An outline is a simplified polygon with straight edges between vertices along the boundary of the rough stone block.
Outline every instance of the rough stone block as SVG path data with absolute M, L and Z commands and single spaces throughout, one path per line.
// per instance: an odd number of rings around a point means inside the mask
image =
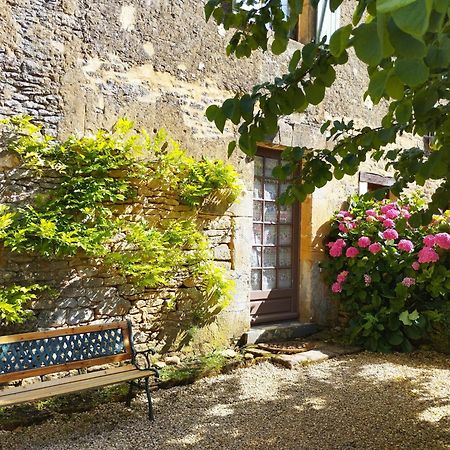
M 119 294 L 124 295 L 135 295 L 144 292 L 144 288 L 136 286 L 132 284 L 128 284 L 120 286 L 119 285 L 118 290 Z
M 57 327 L 67 324 L 67 310 L 57 310 L 55 311 L 43 311 L 38 317 L 38 322 L 41 326 L 46 327 Z
M 80 323 L 87 322 L 91 321 L 94 317 L 94 314 L 92 310 L 87 308 L 81 308 L 83 309 L 69 310 L 68 309 L 67 316 L 67 323 L 70 325 L 76 325 Z
M 82 282 L 83 286 L 86 287 L 92 287 L 103 286 L 104 282 L 104 279 L 102 278 L 90 278 L 86 279 L 83 279 Z
M 57 303 L 58 308 L 64 308 L 62 309 L 71 308 L 69 309 L 77 308 L 78 304 L 76 299 L 74 298 L 61 298 L 63 299 L 59 299 Z
M 96 309 L 96 314 L 104 316 L 122 316 L 126 315 L 129 311 L 131 307 L 131 303 L 129 301 L 119 297 L 112 297 L 114 298 L 109 298 L 99 304 Z
M 76 299 L 73 299 L 77 301 L 78 308 L 79 307 L 86 307 L 91 306 L 93 302 L 87 297 L 80 297 Z
M 104 278 L 104 286 L 118 286 L 124 284 L 126 284 L 126 277 L 118 276 L 114 276 L 112 277 Z
M 231 259 L 231 255 L 230 248 L 225 244 L 221 244 L 219 245 L 213 249 L 213 256 L 215 260 L 228 261 Z

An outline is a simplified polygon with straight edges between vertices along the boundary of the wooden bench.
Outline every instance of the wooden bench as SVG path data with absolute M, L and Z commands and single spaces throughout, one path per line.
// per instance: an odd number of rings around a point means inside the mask
M 154 420 L 149 383 L 150 378 L 158 378 L 158 370 L 151 365 L 150 355 L 155 353 L 153 349 L 142 352 L 136 352 L 133 347 L 131 326 L 128 321 L 104 324 L 83 326 L 5 336 L 0 336 L 0 383 L 7 383 L 31 377 L 39 376 L 42 381 L 23 386 L 6 387 L 0 391 L 0 407 L 39 400 L 54 396 L 78 392 L 125 382 L 130 384 L 127 399 L 127 406 L 131 404 L 133 384 L 135 380 L 144 379 L 148 403 L 148 413 L 150 420 Z M 77 374 L 43 382 L 43 375 L 77 369 Z M 81 372 L 91 367 L 126 361 L 126 363 L 116 367 L 84 373 Z

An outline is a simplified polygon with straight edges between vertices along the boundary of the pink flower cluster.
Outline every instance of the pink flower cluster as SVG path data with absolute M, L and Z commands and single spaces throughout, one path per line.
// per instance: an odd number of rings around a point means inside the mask
M 425 247 L 421 249 L 418 253 L 418 263 L 422 264 L 423 263 L 433 262 L 432 263 L 439 261 L 439 256 L 437 252 L 431 247 L 429 247 L 425 246 Z
M 371 242 L 370 238 L 366 237 L 367 236 L 363 236 L 358 239 L 358 246 L 362 248 L 365 248 L 370 246 Z
M 333 257 L 339 257 L 342 255 L 343 249 L 346 245 L 345 241 L 342 239 L 338 239 L 334 242 L 331 242 L 327 244 L 330 249 L 329 254 Z
M 437 233 L 436 235 L 429 235 L 425 236 L 423 240 L 424 246 L 418 253 L 418 264 L 427 263 L 431 262 L 432 263 L 439 261 L 439 255 L 433 247 L 438 247 L 442 249 L 446 250 L 450 249 L 450 234 L 445 232 L 441 233 Z
M 382 251 L 382 247 L 380 243 L 372 243 L 368 248 L 369 252 L 373 253 L 371 254 L 376 254 Z
M 381 253 L 386 246 L 386 255 L 389 256 L 394 241 L 399 241 L 396 245 L 398 251 L 413 255 L 417 254 L 417 260 L 411 263 L 411 268 L 415 271 L 419 271 L 423 263 L 436 263 L 439 259 L 439 249 L 450 250 L 450 234 L 446 232 L 426 235 L 423 239 L 423 248 L 417 248 L 412 240 L 401 237 L 396 229 L 396 221 L 401 218 L 408 220 L 411 216 L 410 207 L 391 202 L 379 207 L 365 210 L 366 221 L 375 223 L 372 225 L 362 222 L 360 217 L 354 216 L 348 211 L 341 211 L 337 214 L 338 228 L 345 240 L 341 238 L 327 244 L 329 248 L 329 254 L 334 258 L 344 256 L 348 258 L 355 258 L 359 255 L 367 257 L 366 249 L 373 255 Z M 348 270 L 343 270 L 337 276 L 331 287 L 333 293 L 341 293 L 345 282 L 349 274 Z M 401 283 L 408 288 L 416 284 L 416 279 L 412 277 L 404 277 Z M 363 280 L 366 287 L 372 284 L 372 277 L 368 274 L 364 274 Z M 351 230 L 361 226 L 361 232 L 358 239 L 355 235 L 348 235 Z M 377 235 L 373 232 L 378 232 L 382 242 L 373 242 Z M 403 260 L 408 256 L 404 255 Z
M 394 240 L 398 238 L 398 234 L 396 230 L 391 228 L 387 228 L 383 233 L 383 238 L 387 240 Z
M 435 235 L 427 235 L 423 240 L 424 244 L 426 247 L 430 247 L 437 246 L 443 249 L 450 249 L 450 234 L 445 232 L 443 233 L 439 233 Z
M 389 212 L 387 211 L 396 210 L 398 205 L 397 204 L 396 202 L 392 202 L 385 205 L 381 206 L 380 210 L 382 214 L 386 214 Z
M 447 249 L 446 250 L 450 249 L 450 234 L 448 233 L 437 233 L 435 237 L 435 241 L 437 246 L 443 249 Z
M 333 293 L 338 293 L 342 292 L 342 285 L 345 281 L 346 280 L 349 273 L 348 271 L 343 271 L 339 273 L 337 277 L 336 282 L 333 283 L 331 288 Z
M 353 247 L 349 247 L 346 251 L 346 257 L 350 258 L 354 258 L 359 254 L 359 250 L 356 248 L 352 246 Z
M 340 223 L 339 222 L 338 228 L 342 233 L 346 234 L 352 229 L 356 228 L 357 224 L 353 221 L 353 215 L 347 211 L 341 210 L 336 216 Z
M 397 245 L 398 249 L 409 253 L 413 252 L 414 248 L 414 247 L 413 243 L 409 240 L 405 239 L 401 239 Z
M 395 222 L 391 219 L 388 218 L 383 221 L 383 227 L 386 228 L 391 228 L 395 227 Z
M 411 287 L 411 286 L 415 285 L 415 278 L 407 277 L 406 277 L 402 279 L 402 284 L 407 287 Z
M 395 223 L 394 219 L 401 217 L 405 217 L 403 218 L 408 219 L 412 216 L 411 215 L 406 207 L 400 208 L 396 202 L 392 202 L 382 206 L 380 209 L 381 214 L 379 216 L 375 209 L 370 209 L 366 210 L 366 221 L 372 222 L 377 220 L 382 223 L 384 228 L 395 228 Z

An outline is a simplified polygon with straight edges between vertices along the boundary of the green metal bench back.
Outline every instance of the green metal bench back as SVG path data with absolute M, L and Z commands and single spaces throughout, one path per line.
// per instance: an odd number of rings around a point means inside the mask
M 131 331 L 126 321 L 106 324 L 84 326 L 20 334 L 0 337 L 0 383 L 29 377 L 116 362 L 132 358 Z

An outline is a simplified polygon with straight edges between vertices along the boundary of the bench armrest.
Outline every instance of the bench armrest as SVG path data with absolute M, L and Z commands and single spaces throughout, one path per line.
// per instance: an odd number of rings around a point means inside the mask
M 151 348 L 143 351 L 138 351 L 134 352 L 133 362 L 138 370 L 150 370 L 154 371 L 157 377 L 159 376 L 157 369 L 153 365 L 150 358 L 150 355 L 154 355 L 156 353 L 156 349 Z

